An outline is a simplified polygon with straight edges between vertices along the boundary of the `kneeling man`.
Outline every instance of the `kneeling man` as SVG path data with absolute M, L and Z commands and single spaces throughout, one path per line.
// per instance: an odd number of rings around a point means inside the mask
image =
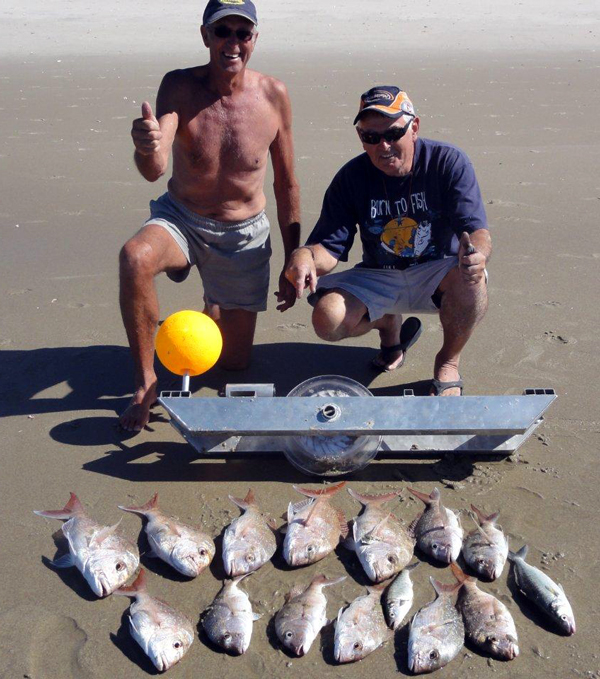
M 463 393 L 458 364 L 462 350 L 487 309 L 486 266 L 491 254 L 491 242 L 481 195 L 472 165 L 464 152 L 449 144 L 419 137 L 419 119 L 407 94 L 395 86 L 380 86 L 363 93 L 354 123 L 365 152 L 345 164 L 333 179 L 325 195 L 321 215 L 305 246 L 298 248 L 291 256 L 286 273 L 299 298 L 306 287 L 310 288 L 309 302 L 314 306 L 312 321 L 317 335 L 328 342 L 359 336 L 373 329 L 378 330 L 382 346 L 372 365 L 385 372 L 403 366 L 407 350 L 421 333 L 421 321 L 413 317 L 402 323 L 402 313 L 438 313 L 443 329 L 443 344 L 434 361 L 431 395 L 451 396 Z M 339 261 L 347 261 L 358 227 L 363 251 L 362 262 L 352 269 L 331 274 Z

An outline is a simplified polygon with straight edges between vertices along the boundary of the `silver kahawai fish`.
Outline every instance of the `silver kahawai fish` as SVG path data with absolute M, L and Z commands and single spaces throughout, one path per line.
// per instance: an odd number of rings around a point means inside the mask
M 278 637 L 284 646 L 297 656 L 303 656 L 307 653 L 323 626 L 327 624 L 326 608 L 327 602 L 322 588 L 339 583 L 346 579 L 346 576 L 330 579 L 323 575 L 317 575 L 312 581 L 308 587 L 304 589 L 300 586 L 294 586 L 286 596 L 284 605 L 275 617 L 275 629 Z
M 449 563 L 457 559 L 462 548 L 463 531 L 457 513 L 441 505 L 440 491 L 435 487 L 430 495 L 408 488 L 410 492 L 426 504 L 426 508 L 422 515 L 415 521 L 413 530 L 416 537 L 418 547 L 425 553 L 444 563 Z
M 238 587 L 238 583 L 249 574 L 245 574 L 234 579 L 225 581 L 224 586 L 204 614 L 202 621 L 202 625 L 207 635 L 211 641 L 232 655 L 241 655 L 248 649 L 251 638 L 253 621 L 259 619 L 261 615 L 253 613 L 248 595 Z
M 499 514 L 497 512 L 487 516 L 472 504 L 471 508 L 476 515 L 478 524 L 476 528 L 468 534 L 464 541 L 462 549 L 463 556 L 467 565 L 475 571 L 479 576 L 489 580 L 495 580 L 501 575 L 508 556 L 508 540 L 501 528 L 495 524 Z
M 193 625 L 189 619 L 166 603 L 149 595 L 146 588 L 146 575 L 144 569 L 140 569 L 138 577 L 131 586 L 123 587 L 115 591 L 115 595 L 122 595 L 135 598 L 135 602 L 131 604 L 129 611 L 130 632 L 152 662 L 158 671 L 164 672 L 181 660 L 190 647 L 194 639 Z
M 394 514 L 381 508 L 384 503 L 397 497 L 400 491 L 379 495 L 360 494 L 351 489 L 347 489 L 351 496 L 362 504 L 364 508 L 360 515 L 353 520 L 352 529 L 352 538 L 347 538 L 344 545 L 355 551 L 367 575 L 372 582 L 378 583 L 390 578 L 403 569 L 410 561 L 414 552 L 414 539 Z
M 525 562 L 529 546 L 525 545 L 517 552 L 509 551 L 508 559 L 513 563 L 515 582 L 524 595 L 529 599 L 553 620 L 568 636 L 576 633 L 576 626 L 572 608 L 561 585 L 556 583 L 541 570 Z
M 186 524 L 180 521 L 175 517 L 165 514 L 158 508 L 158 492 L 144 506 L 118 506 L 121 510 L 138 514 L 146 519 L 145 531 L 152 551 L 147 555 L 157 557 L 169 564 L 180 573 L 188 577 L 195 577 L 211 563 L 215 553 L 215 546 L 211 537 L 200 529 Z
M 448 664 L 460 651 L 464 643 L 465 631 L 462 618 L 453 603 L 453 595 L 461 587 L 460 583 L 448 585 L 429 578 L 437 594 L 437 598 L 417 612 L 413 618 L 410 625 L 408 648 L 408 667 L 410 671 L 416 674 L 431 672 Z
M 51 564 L 58 568 L 76 567 L 82 574 L 95 594 L 100 597 L 105 597 L 125 583 L 139 566 L 139 553 L 137 545 L 116 532 L 119 523 L 111 527 L 102 526 L 87 516 L 81 503 L 75 494 L 71 493 L 70 499 L 62 510 L 34 511 L 37 515 L 66 521 L 61 528 L 68 542 L 69 552 Z
M 456 608 L 461 612 L 465 626 L 466 636 L 477 646 L 494 657 L 501 660 L 513 660 L 519 653 L 517 633 L 513 618 L 505 605 L 492 595 L 484 592 L 478 588 L 476 578 L 468 576 L 462 571 L 456 563 L 452 563 L 450 567 L 458 582 L 463 585 L 459 592 Z
M 283 550 L 284 559 L 291 567 L 303 566 L 317 562 L 333 551 L 340 541 L 348 535 L 348 527 L 344 515 L 330 504 L 329 499 L 342 489 L 347 482 L 343 482 L 318 490 L 314 490 L 293 486 L 294 490 L 310 498 L 295 504 L 290 503 L 288 507 Z
M 361 660 L 379 647 L 386 641 L 393 637 L 393 632 L 388 627 L 385 620 L 381 603 L 381 597 L 384 588 L 383 584 L 370 587 L 366 587 L 369 593 L 357 598 L 346 608 L 340 609 L 335 626 L 334 641 L 334 659 L 340 663 L 347 663 Z
M 405 567 L 393 581 L 386 591 L 383 599 L 385 616 L 389 627 L 394 630 L 398 629 L 401 625 L 412 607 L 414 596 L 413 585 L 410 576 L 411 571 L 419 566 L 420 562 L 416 562 Z
M 250 489 L 243 500 L 229 495 L 229 499 L 241 509 L 245 510 L 243 514 L 232 522 L 226 529 L 223 538 L 223 545 L 222 552 L 225 571 L 229 577 L 235 577 L 257 570 L 271 559 L 277 548 L 277 544 L 274 532 L 276 526 L 272 520 L 267 520 L 257 505 L 253 491 Z

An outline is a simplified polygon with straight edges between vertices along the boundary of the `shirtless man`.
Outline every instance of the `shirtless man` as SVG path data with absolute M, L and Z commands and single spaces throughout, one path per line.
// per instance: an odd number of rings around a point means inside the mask
M 125 244 L 120 254 L 120 302 L 122 315 L 135 365 L 135 389 L 131 403 L 119 419 L 123 429 L 139 432 L 149 421 L 149 409 L 155 400 L 157 380 L 154 370 L 154 338 L 160 312 L 153 278 L 162 271 L 175 281 L 185 280 L 191 266 L 197 264 L 204 284 L 205 312 L 218 322 L 225 342 L 219 365 L 226 369 L 241 370 L 249 364 L 258 310 L 266 309 L 270 255 L 269 224 L 264 212 L 266 202 L 263 187 L 269 153 L 274 171 L 274 189 L 286 263 L 299 242 L 299 189 L 294 173 L 290 102 L 285 86 L 277 80 L 246 68 L 258 37 L 256 10 L 251 0 L 210 0 L 204 12 L 201 35 L 211 57 L 207 65 L 173 71 L 165 75 L 157 95 L 156 116 L 148 102 L 142 103 L 142 117 L 134 120 L 132 131 L 136 166 L 146 180 L 154 182 L 165 173 L 173 150 L 173 169 L 166 193 L 151 204 L 151 216 L 140 231 Z M 296 293 L 281 271 L 277 296 L 280 311 L 293 306 Z

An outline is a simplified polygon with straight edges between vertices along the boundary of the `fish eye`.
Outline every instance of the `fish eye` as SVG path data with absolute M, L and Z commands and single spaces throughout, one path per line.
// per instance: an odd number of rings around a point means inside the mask
M 439 547 L 438 543 L 434 543 L 436 542 L 432 543 L 432 549 L 434 550 L 438 550 L 439 548 Z
M 353 648 L 355 650 L 359 650 L 363 647 L 362 646 L 361 642 L 357 641 L 355 643 L 354 641 Z
M 173 648 L 178 649 L 182 647 L 182 645 L 180 641 L 177 641 L 173 644 Z
M 439 656 L 438 651 L 436 650 L 432 650 L 429 655 L 429 658 L 432 660 L 436 660 Z
M 394 618 L 395 616 L 395 612 L 393 609 L 389 611 L 389 616 L 390 618 Z
M 231 634 L 227 633 L 223 635 L 223 641 L 227 642 L 227 641 L 231 640 Z
M 396 563 L 396 559 L 395 555 L 388 555 L 387 560 L 390 564 L 394 564 Z
M 254 563 L 255 559 L 255 557 L 253 553 L 248 553 L 246 557 L 246 560 L 251 563 Z
M 207 550 L 203 548 L 201 548 L 197 551 L 199 551 L 199 555 L 203 557 L 206 556 L 207 552 Z
M 289 630 L 284 633 L 284 637 L 287 639 L 291 639 L 293 637 L 293 633 Z
M 313 544 L 309 544 L 307 547 L 307 552 L 310 553 L 311 553 L 315 551 L 315 546 Z
M 564 614 L 560 616 L 563 621 L 566 621 L 567 620 L 567 616 Z
M 118 562 L 115 564 L 115 568 L 117 572 L 118 572 L 122 571 L 125 567 L 125 564 L 122 562 Z
M 499 640 L 498 639 L 498 638 L 494 636 L 490 636 L 489 635 L 488 640 L 491 644 L 497 644 Z

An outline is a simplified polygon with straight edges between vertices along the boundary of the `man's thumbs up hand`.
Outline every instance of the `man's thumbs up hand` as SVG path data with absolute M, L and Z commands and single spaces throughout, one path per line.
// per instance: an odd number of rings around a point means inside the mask
M 484 275 L 486 260 L 485 256 L 475 248 L 471 241 L 469 234 L 463 231 L 460 240 L 458 257 L 459 261 L 459 269 L 464 281 L 470 284 L 474 285 L 478 283 Z
M 141 109 L 142 117 L 134 120 L 131 132 L 136 151 L 142 155 L 151 155 L 159 151 L 162 135 L 158 121 L 153 113 L 151 105 L 147 102 L 143 102 Z

